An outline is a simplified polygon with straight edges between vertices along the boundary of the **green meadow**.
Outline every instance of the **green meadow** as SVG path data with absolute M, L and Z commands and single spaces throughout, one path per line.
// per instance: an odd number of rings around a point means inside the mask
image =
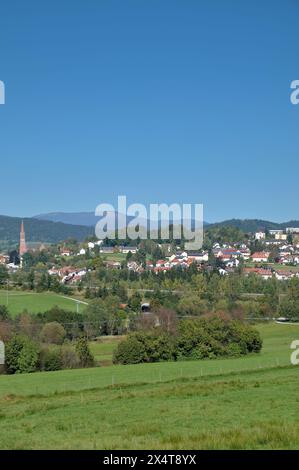
M 290 365 L 290 342 L 299 338 L 299 326 L 270 324 L 258 326 L 264 339 L 263 351 L 260 355 L 231 359 L 102 367 L 91 369 L 59 371 L 0 377 L 0 432 L 2 449 L 216 449 L 282 449 L 299 448 L 299 424 L 298 420 L 299 404 L 299 367 Z M 109 338 L 92 346 L 98 357 L 111 358 L 114 342 Z
M 107 336 L 102 338 L 98 341 L 92 341 L 89 343 L 90 349 L 95 359 L 99 363 L 104 366 L 112 365 L 113 352 L 117 345 L 124 337 L 122 336 Z
M 106 261 L 110 261 L 121 262 L 126 260 L 126 254 L 122 253 L 114 252 L 116 253 L 107 253 L 101 254 L 101 258 Z
M 6 305 L 8 308 L 11 315 L 16 315 L 26 310 L 31 313 L 43 312 L 50 309 L 55 306 L 59 307 L 66 310 L 77 311 L 77 303 L 76 299 L 57 294 L 51 292 L 41 293 L 13 290 L 0 290 L 0 305 Z M 80 303 L 78 307 L 80 312 L 85 308 L 85 303 Z

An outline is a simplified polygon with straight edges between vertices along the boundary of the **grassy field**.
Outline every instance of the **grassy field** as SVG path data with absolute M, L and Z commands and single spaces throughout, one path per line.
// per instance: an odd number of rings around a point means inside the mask
M 0 445 L 1 449 L 56 448 L 122 449 L 143 448 L 178 449 L 225 448 L 229 449 L 246 448 L 299 448 L 298 397 L 299 367 L 290 366 L 290 342 L 299 338 L 299 326 L 271 324 L 258 327 L 264 338 L 264 348 L 260 355 L 234 359 L 103 367 L 101 368 L 0 377 Z M 112 353 L 110 340 L 94 345 L 100 358 L 105 346 L 107 356 Z
M 124 337 L 120 336 L 108 336 L 106 337 L 102 337 L 100 341 L 92 341 L 88 344 L 90 344 L 90 349 L 96 361 L 100 362 L 100 364 L 105 366 L 112 365 L 113 352 L 119 342 Z
M 205 361 L 200 361 L 201 367 L 203 373 L 209 373 L 240 370 L 239 366 L 242 368 L 263 367 L 268 367 L 280 365 L 287 365 L 289 362 L 289 346 L 295 335 L 299 340 L 299 325 L 281 325 L 274 323 L 266 324 L 254 325 L 260 332 L 264 340 L 264 346 L 261 354 L 232 360 L 228 359 Z M 100 361 L 102 365 L 112 365 L 113 352 L 122 337 L 108 336 L 97 342 L 90 342 L 90 348 L 97 361 Z
M 5 290 L 0 290 L 0 305 L 6 305 L 8 308 L 11 315 L 15 315 L 26 310 L 30 313 L 44 312 L 54 306 L 57 306 L 63 309 L 76 311 L 77 307 L 77 303 L 75 299 L 70 298 L 50 292 L 42 293 L 27 292 L 14 290 L 7 291 Z M 79 311 L 82 311 L 85 307 L 85 303 L 80 303 L 79 307 Z

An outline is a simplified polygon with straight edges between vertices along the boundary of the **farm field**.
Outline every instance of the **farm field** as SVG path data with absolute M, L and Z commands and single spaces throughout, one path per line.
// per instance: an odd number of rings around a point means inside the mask
M 299 410 L 298 390 L 299 382 L 299 367 L 290 366 L 290 342 L 299 338 L 299 326 L 271 324 L 258 326 L 264 338 L 264 349 L 260 355 L 234 359 L 103 367 L 93 369 L 73 370 L 0 377 L 0 432 L 2 449 L 77 448 L 86 449 L 179 449 L 224 448 L 228 449 L 249 448 L 299 448 L 299 426 L 297 418 Z M 102 355 L 105 345 L 107 356 L 111 343 L 99 342 L 97 354 Z
M 92 388 L 102 388 L 112 385 L 170 381 L 183 377 L 190 378 L 231 373 L 280 367 L 289 365 L 291 352 L 290 345 L 294 339 L 299 339 L 299 326 L 272 323 L 270 324 L 257 326 L 264 340 L 263 348 L 260 354 L 237 358 L 194 361 L 167 362 L 161 363 L 130 365 L 125 366 L 119 365 L 95 368 L 13 375 L 0 375 L 0 397 L 7 394 L 28 395 L 35 393 L 46 395 L 50 393 L 57 393 L 69 391 L 82 391 Z M 93 352 L 98 360 L 104 356 L 108 360 L 112 361 L 112 355 L 116 342 L 104 340 L 103 341 L 90 343 Z
M 9 290 L 8 292 L 5 290 L 0 290 L 0 305 L 6 305 L 8 308 L 11 315 L 16 315 L 26 310 L 30 313 L 34 313 L 43 312 L 55 306 L 68 310 L 77 310 L 77 303 L 76 299 L 57 294 L 51 292 L 37 293 L 25 291 Z M 79 311 L 82 311 L 85 307 L 85 303 L 79 303 Z

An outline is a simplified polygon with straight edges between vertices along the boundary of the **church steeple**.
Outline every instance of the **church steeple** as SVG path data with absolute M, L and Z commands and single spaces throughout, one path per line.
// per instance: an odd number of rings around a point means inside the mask
M 21 258 L 27 251 L 27 249 L 25 237 L 24 223 L 22 219 L 20 234 L 20 239 L 19 252 Z

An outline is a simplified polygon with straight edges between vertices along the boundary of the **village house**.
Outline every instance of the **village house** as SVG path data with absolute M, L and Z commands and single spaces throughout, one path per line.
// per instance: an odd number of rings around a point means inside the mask
M 151 261 L 147 260 L 146 263 L 146 267 L 147 269 L 151 269 L 154 268 L 154 265 Z
M 128 270 L 131 270 L 135 272 L 140 273 L 144 271 L 144 270 L 143 266 L 135 261 L 131 261 L 127 263 L 127 266 Z
M 228 274 L 228 271 L 224 270 L 226 269 L 221 268 L 220 267 L 218 271 L 219 273 L 219 274 L 223 276 Z
M 131 270 L 136 272 L 138 269 L 140 265 L 135 261 L 131 261 L 127 263 L 127 266 L 128 270 Z
M 269 229 L 269 234 L 272 236 L 283 234 L 283 230 L 281 229 L 271 229 L 270 231 Z
M 5 266 L 7 267 L 9 271 L 13 273 L 18 271 L 19 270 L 21 266 L 20 264 L 18 265 L 17 265 L 13 263 L 9 263 Z
M 233 258 L 237 258 L 241 256 L 241 251 L 235 248 L 228 247 L 226 248 L 222 247 L 224 248 L 219 249 L 215 249 L 214 248 L 213 253 L 215 257 L 220 259 L 223 261 L 227 261 Z
M 113 254 L 115 251 L 114 247 L 101 247 L 100 249 L 100 253 L 105 254 Z
M 266 237 L 266 235 L 264 231 L 259 231 L 255 233 L 255 240 L 264 240 Z
M 275 240 L 281 240 L 283 241 L 287 240 L 287 234 L 282 233 L 279 233 L 275 234 Z
M 283 257 L 287 257 L 293 255 L 294 251 L 293 247 L 287 246 L 283 246 L 285 247 L 280 247 L 279 252 L 280 252 L 280 256 Z
M 120 246 L 119 249 L 120 252 L 124 254 L 133 253 L 131 254 L 136 254 L 138 250 L 138 247 L 136 246 Z
M 267 246 L 281 246 L 283 244 L 283 240 L 277 239 L 268 239 L 264 241 L 264 245 Z
M 66 257 L 68 257 L 72 255 L 72 254 L 71 250 L 66 248 L 62 248 L 60 251 L 61 256 Z
M 54 265 L 52 268 L 48 270 L 48 274 L 51 276 L 57 275 L 55 276 L 60 276 L 60 271 L 57 267 L 56 269 Z
M 178 250 L 177 252 L 176 250 L 175 256 L 176 258 L 187 259 L 188 257 L 188 253 L 185 251 Z
M 177 267 L 188 268 L 192 263 L 192 259 L 188 264 L 188 259 L 176 259 L 172 261 L 170 266 L 175 268 Z M 167 267 L 166 265 L 165 267 Z
M 106 267 L 112 269 L 121 269 L 121 263 L 117 261 L 109 261 L 111 260 L 107 261 L 106 260 L 105 265 Z
M 9 256 L 2 254 L 0 256 L 0 264 L 3 265 L 7 264 L 9 260 Z
M 165 265 L 164 264 L 167 262 L 164 260 L 157 260 L 156 263 L 156 267 L 160 267 Z
M 294 257 L 289 254 L 281 256 L 279 260 L 279 264 L 287 265 L 290 264 L 294 264 Z
M 295 274 L 294 273 L 282 270 L 276 270 L 275 272 L 275 276 L 277 280 L 288 280 L 295 276 Z
M 207 262 L 209 259 L 209 255 L 207 251 L 197 252 L 193 252 L 189 251 L 187 257 L 188 255 L 188 260 L 190 260 L 194 262 Z
M 257 268 L 251 267 L 247 267 L 249 268 L 244 268 L 244 271 L 243 271 L 245 275 L 254 274 L 261 277 L 266 280 L 272 278 L 272 271 L 269 269 Z
M 68 283 L 72 283 L 76 281 L 81 280 L 81 278 L 87 274 L 87 270 L 86 269 L 78 268 L 80 269 L 70 266 L 64 266 L 66 267 L 58 268 L 52 267 L 52 268 L 48 270 L 48 274 L 52 276 L 56 275 L 60 278 L 62 283 L 64 284 Z
M 217 258 L 222 258 L 223 256 L 223 252 L 220 247 L 217 247 L 212 250 L 213 251 L 213 255 Z
M 231 259 L 225 262 L 226 267 L 229 268 L 235 268 L 239 266 L 240 262 L 238 259 L 234 258 Z
M 250 259 L 251 253 L 249 248 L 245 247 L 246 248 L 241 248 L 240 251 L 240 256 L 245 260 L 246 260 Z
M 264 262 L 268 262 L 270 253 L 268 252 L 255 252 L 251 257 L 252 261 L 257 263 Z
M 175 258 L 177 259 L 172 260 L 170 264 L 171 267 L 176 267 L 180 265 L 180 264 L 184 261 L 179 259 Z
M 157 275 L 158 272 L 164 272 L 164 273 L 170 270 L 172 268 L 170 267 L 162 266 L 160 267 L 156 267 L 155 266 L 154 271 Z

